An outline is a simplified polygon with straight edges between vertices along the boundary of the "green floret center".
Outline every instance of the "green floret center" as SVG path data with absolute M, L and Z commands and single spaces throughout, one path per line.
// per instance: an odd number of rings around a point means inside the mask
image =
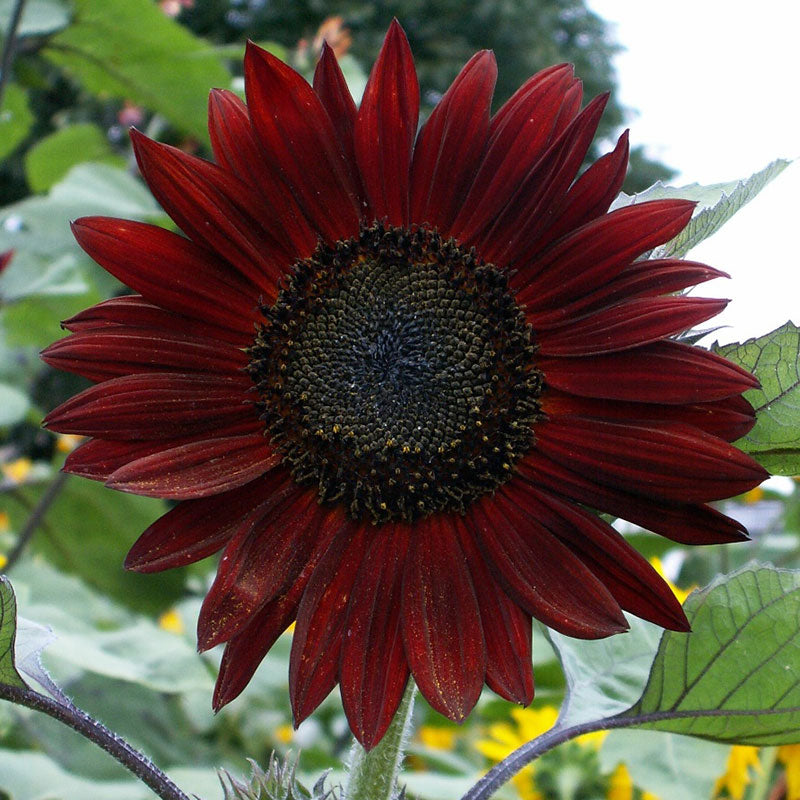
M 259 392 L 259 410 L 268 434 L 299 483 L 318 486 L 320 501 L 342 503 L 353 517 L 378 522 L 415 519 L 439 511 L 463 511 L 476 498 L 494 490 L 511 476 L 514 463 L 533 445 L 532 425 L 540 415 L 541 374 L 534 368 L 532 332 L 508 288 L 506 277 L 495 267 L 480 263 L 472 253 L 424 228 L 409 230 L 376 225 L 363 229 L 359 237 L 328 245 L 320 244 L 312 257 L 295 265 L 292 275 L 273 306 L 262 308 L 264 319 L 251 349 L 249 370 Z

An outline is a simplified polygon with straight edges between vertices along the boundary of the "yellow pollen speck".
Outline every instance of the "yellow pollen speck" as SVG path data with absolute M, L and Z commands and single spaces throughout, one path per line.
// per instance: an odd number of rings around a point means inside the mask
M 185 627 L 182 618 L 177 610 L 173 609 L 163 613 L 158 620 L 158 624 L 161 629 L 173 634 L 180 635 L 185 632 Z
M 339 434 L 341 430 L 341 426 L 338 424 L 334 424 L 332 429 L 335 434 Z
M 26 458 L 20 458 L 10 462 L 0 465 L 0 469 L 7 480 L 17 484 L 22 483 L 30 473 L 32 468 L 32 463 L 30 459 Z

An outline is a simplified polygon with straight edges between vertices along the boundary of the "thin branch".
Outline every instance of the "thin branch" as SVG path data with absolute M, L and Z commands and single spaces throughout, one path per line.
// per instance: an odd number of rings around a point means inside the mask
M 127 742 L 77 707 L 64 705 L 27 688 L 21 688 L 0 683 L 0 697 L 9 701 L 46 714 L 68 726 L 102 748 L 129 770 L 163 800 L 191 800 L 188 796 L 145 756 L 136 750 Z
M 11 68 L 13 61 L 18 29 L 20 24 L 26 0 L 16 0 L 9 25 L 8 30 L 5 35 L 2 55 L 0 58 L 0 107 L 1 107 Z
M 48 510 L 63 488 L 68 477 L 67 473 L 59 472 L 45 491 L 32 511 L 19 535 L 16 543 L 8 558 L 3 571 L 8 573 L 21 556 L 29 541 L 43 520 Z

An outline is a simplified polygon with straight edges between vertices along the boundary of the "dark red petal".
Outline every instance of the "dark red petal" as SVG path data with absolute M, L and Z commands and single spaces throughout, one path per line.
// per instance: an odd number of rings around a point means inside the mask
M 581 559 L 609 590 L 622 608 L 665 628 L 683 631 L 689 630 L 689 625 L 681 606 L 672 591 L 655 570 L 622 536 L 602 519 L 570 503 L 558 499 L 546 492 L 541 492 L 522 481 L 511 481 L 500 490 L 526 513 L 544 525 Z
M 759 385 L 758 381 L 742 368 L 713 353 L 682 343 L 668 340 L 655 342 L 636 349 L 584 358 L 537 358 L 537 368 L 543 372 L 548 385 L 577 395 L 600 398 L 669 404 L 697 403 L 731 397 Z
M 650 297 L 679 291 L 716 278 L 729 277 L 726 273 L 696 262 L 669 259 L 639 261 L 627 267 L 618 275 L 571 301 L 562 305 L 534 308 L 535 303 L 528 306 L 529 316 L 538 330 L 556 326 L 568 319 L 578 318 L 621 301 L 642 297 Z
M 258 291 L 253 283 L 206 249 L 165 229 L 139 222 L 100 217 L 84 217 L 72 223 L 72 231 L 80 246 L 102 267 L 151 302 L 165 309 L 218 326 L 252 335 L 253 323 L 259 319 L 258 304 Z
M 551 492 L 622 518 L 682 544 L 715 544 L 744 541 L 748 538 L 744 527 L 738 522 L 707 506 L 665 501 L 651 496 L 640 496 L 624 490 L 600 484 L 576 471 L 553 460 L 537 449 L 533 449 L 516 466 L 518 473 L 534 486 L 545 487 Z
M 191 318 L 146 302 L 140 295 L 128 295 L 110 299 L 84 310 L 62 322 L 62 327 L 73 332 L 89 331 L 104 329 L 119 325 L 151 330 L 155 332 L 170 332 L 180 335 L 188 335 L 204 338 L 213 338 L 233 343 L 241 347 L 252 343 L 254 336 L 252 323 L 247 332 L 218 326 L 203 319 L 201 315 Z
M 111 474 L 124 465 L 139 458 L 171 448 L 197 441 L 204 441 L 209 437 L 206 430 L 192 436 L 184 436 L 173 438 L 149 440 L 110 440 L 92 439 L 83 443 L 68 455 L 63 468 L 65 472 L 96 480 L 106 481 Z M 213 431 L 215 438 L 227 437 L 248 434 L 263 433 L 263 422 L 255 418 L 221 425 Z
M 768 475 L 754 460 L 723 440 L 682 423 L 640 424 L 620 424 L 593 419 L 559 416 L 536 424 L 537 448 L 565 466 L 583 472 L 599 483 L 637 493 L 684 503 L 701 503 L 724 498 L 747 491 L 762 482 Z
M 409 223 L 409 198 L 411 157 L 419 113 L 419 88 L 413 60 L 406 36 L 398 22 L 394 20 L 389 28 L 382 48 L 372 70 L 363 95 L 355 126 L 355 142 L 357 162 L 374 217 L 384 219 L 391 225 L 401 226 Z
M 69 399 L 45 417 L 42 424 L 54 431 L 112 439 L 163 439 L 215 430 L 222 424 L 251 419 L 257 413 L 248 396 L 249 377 L 242 377 L 153 373 L 115 378 L 92 387 Z
M 334 536 L 346 524 L 341 513 L 332 512 L 326 520 L 317 545 L 300 573 L 285 593 L 268 602 L 249 620 L 247 625 L 227 644 L 222 660 L 212 703 L 215 712 L 239 695 L 251 678 L 261 661 L 280 635 L 297 615 L 298 605 L 313 572 Z
M 596 98 L 575 118 L 524 178 L 518 189 L 494 221 L 471 240 L 486 260 L 510 266 L 521 260 L 526 266 L 534 253 L 541 249 L 539 239 L 551 216 L 553 208 L 560 204 L 586 156 L 608 99 L 607 93 Z
M 231 91 L 217 89 L 211 91 L 209 99 L 209 132 L 216 162 L 254 188 L 268 202 L 259 221 L 269 226 L 270 232 L 284 243 L 285 247 L 300 258 L 308 257 L 315 250 L 317 235 L 305 218 L 300 208 L 281 178 L 279 169 L 265 154 L 253 131 L 245 103 Z
M 502 494 L 476 501 L 469 519 L 481 548 L 490 562 L 498 578 L 512 597 L 525 611 L 559 632 L 578 638 L 597 639 L 627 630 L 628 625 L 616 601 L 606 588 L 568 548 L 533 518 L 524 516 L 520 509 L 506 500 Z
M 491 102 L 497 75 L 496 59 L 491 51 L 480 51 L 465 65 L 421 129 L 414 151 L 411 175 L 411 219 L 418 223 L 427 223 L 447 236 L 451 224 L 460 210 L 485 151 L 488 133 Z
M 348 521 L 337 533 L 312 575 L 298 610 L 289 668 L 290 696 L 295 723 L 298 724 L 309 715 L 330 692 L 338 679 L 342 637 L 352 586 L 373 532 L 368 525 Z
M 303 77 L 268 52 L 248 41 L 244 64 L 247 100 L 251 121 L 267 157 L 277 167 L 314 227 L 330 242 L 350 237 L 357 233 L 359 210 L 354 181 L 337 141 L 335 127 L 312 88 Z
M 132 373 L 162 372 L 173 371 L 184 373 L 208 373 L 213 375 L 240 374 L 247 363 L 247 356 L 241 349 L 213 340 L 202 340 L 192 337 L 132 328 L 116 327 L 103 331 L 93 331 L 73 334 L 51 345 L 39 355 L 50 366 L 78 374 L 96 382 Z
M 388 524 L 374 530 L 353 585 L 342 640 L 340 668 L 340 686 L 343 705 L 351 730 L 367 751 L 380 741 L 392 720 L 402 698 L 409 672 L 401 634 L 401 617 L 402 581 L 411 527 L 404 524 Z
M 508 597 L 489 570 L 472 534 L 461 518 L 455 518 L 454 523 L 472 578 L 480 610 L 487 655 L 486 683 L 496 693 L 508 700 L 523 705 L 528 705 L 534 697 L 534 678 L 532 666 L 532 630 L 531 617 Z
M 357 113 L 356 107 L 337 59 L 331 47 L 324 40 L 319 62 L 316 67 L 313 80 L 313 87 L 322 105 L 327 112 L 336 131 L 337 138 L 341 149 L 349 164 L 355 164 L 354 130 Z
M 682 422 L 729 441 L 734 441 L 747 433 L 755 424 L 755 414 L 748 402 L 739 395 L 710 402 L 685 405 L 612 401 L 602 399 L 578 397 L 549 389 L 540 400 L 543 412 L 549 417 L 560 415 L 572 415 L 623 422 L 649 422 L 657 426 L 660 422 Z
M 451 519 L 446 516 L 432 516 L 416 523 L 407 559 L 403 585 L 402 618 L 406 656 L 417 686 L 433 708 L 457 723 L 463 721 L 477 701 L 484 682 L 487 656 L 478 603 L 470 573 Z
M 612 202 L 619 194 L 627 171 L 629 151 L 628 130 L 620 136 L 614 150 L 600 158 L 586 170 L 568 191 L 559 207 L 553 214 L 553 219 L 536 245 L 541 248 L 607 212 Z
M 471 240 L 479 230 L 496 217 L 497 213 L 506 205 L 526 176 L 558 134 L 557 121 L 569 87 L 575 82 L 571 65 L 560 65 L 542 71 L 529 80 L 500 110 L 490 123 L 490 136 L 486 153 L 471 189 L 452 227 L 452 233 L 462 241 Z
M 117 490 L 160 498 L 181 500 L 199 498 L 228 491 L 255 479 L 280 463 L 281 455 L 275 452 L 261 432 L 254 434 L 223 438 L 216 436 L 205 441 L 198 441 L 163 450 L 127 463 L 109 476 L 105 484 Z
M 576 320 L 568 320 L 558 326 L 537 332 L 541 354 L 549 356 L 584 356 L 620 351 L 647 344 L 684 331 L 707 320 L 721 312 L 727 306 L 728 300 L 680 296 L 669 296 L 652 298 L 638 298 L 609 307 Z
M 167 213 L 192 240 L 204 245 L 229 262 L 256 285 L 270 302 L 277 297 L 277 285 L 295 259 L 296 254 L 288 250 L 272 231 L 267 229 L 262 199 L 247 185 L 230 173 L 212 163 L 188 154 L 176 148 L 153 141 L 134 129 L 130 135 L 141 174 L 151 191 Z
M 661 200 L 627 206 L 593 220 L 554 244 L 534 261 L 523 266 L 512 280 L 512 286 L 519 289 L 518 302 L 526 304 L 530 312 L 567 303 L 585 295 L 614 277 L 640 255 L 675 236 L 685 227 L 691 217 L 695 204 L 684 200 Z
M 287 473 L 282 484 L 275 487 L 274 493 L 258 506 L 243 520 L 225 548 L 218 567 L 216 577 L 203 602 L 198 619 L 198 650 L 204 651 L 232 638 L 245 626 L 250 618 L 264 603 L 285 592 L 300 573 L 319 539 L 319 530 L 328 510 L 317 503 L 316 492 L 299 487 Z
M 202 499 L 183 501 L 149 526 L 129 550 L 125 562 L 125 568 L 136 572 L 149 573 L 186 565 L 206 557 L 222 548 L 253 508 L 262 502 L 273 492 L 275 487 L 286 475 L 282 470 L 276 469 L 256 480 L 229 492 Z

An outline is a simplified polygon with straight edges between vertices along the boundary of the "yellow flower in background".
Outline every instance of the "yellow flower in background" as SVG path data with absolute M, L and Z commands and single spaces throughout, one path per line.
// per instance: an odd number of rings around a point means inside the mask
M 716 780 L 713 792 L 714 798 L 719 797 L 724 790 L 732 800 L 743 800 L 746 788 L 753 781 L 750 772 L 750 767 L 758 772 L 762 771 L 759 759 L 759 748 L 752 746 L 744 746 L 736 745 L 731 748 L 726 766 L 726 772 Z
M 455 744 L 457 731 L 453 728 L 438 726 L 424 725 L 419 728 L 418 737 L 422 744 L 432 749 L 445 750 L 452 750 Z
M 5 478 L 11 482 L 17 484 L 21 483 L 27 478 L 31 471 L 32 467 L 32 463 L 30 459 L 26 458 L 21 458 L 0 465 L 0 470 Z
M 181 616 L 176 609 L 172 609 L 162 614 L 158 620 L 158 624 L 161 629 L 173 634 L 180 635 L 185 632 L 185 626 Z
M 0 570 L 1 570 L 5 567 L 8 562 L 7 558 L 4 554 L 0 554 Z
M 785 766 L 787 787 L 786 788 L 786 800 L 800 800 L 800 744 L 780 746 L 777 753 L 777 759 Z
M 277 741 L 283 744 L 288 744 L 292 741 L 294 733 L 292 726 L 288 724 L 284 724 L 276 727 L 274 734 Z
M 763 499 L 765 493 L 763 489 L 759 486 L 752 489 L 742 495 L 742 499 L 745 503 L 749 504 L 753 504 L 758 502 Z
M 620 762 L 610 776 L 607 796 L 607 800 L 633 800 L 634 796 L 634 784 L 628 768 L 624 763 Z M 646 791 L 641 794 L 642 800 L 659 800 L 658 796 Z
M 62 434 L 57 436 L 56 441 L 56 448 L 58 452 L 67 454 L 73 451 L 80 443 L 84 441 L 86 437 L 72 434 Z
M 7 532 L 10 528 L 10 517 L 6 511 L 0 511 L 0 532 Z
M 660 559 L 656 557 L 650 558 L 650 563 L 658 573 L 666 582 L 680 603 L 683 604 L 688 596 L 696 587 L 693 586 L 686 590 L 679 588 L 665 575 L 662 563 Z

